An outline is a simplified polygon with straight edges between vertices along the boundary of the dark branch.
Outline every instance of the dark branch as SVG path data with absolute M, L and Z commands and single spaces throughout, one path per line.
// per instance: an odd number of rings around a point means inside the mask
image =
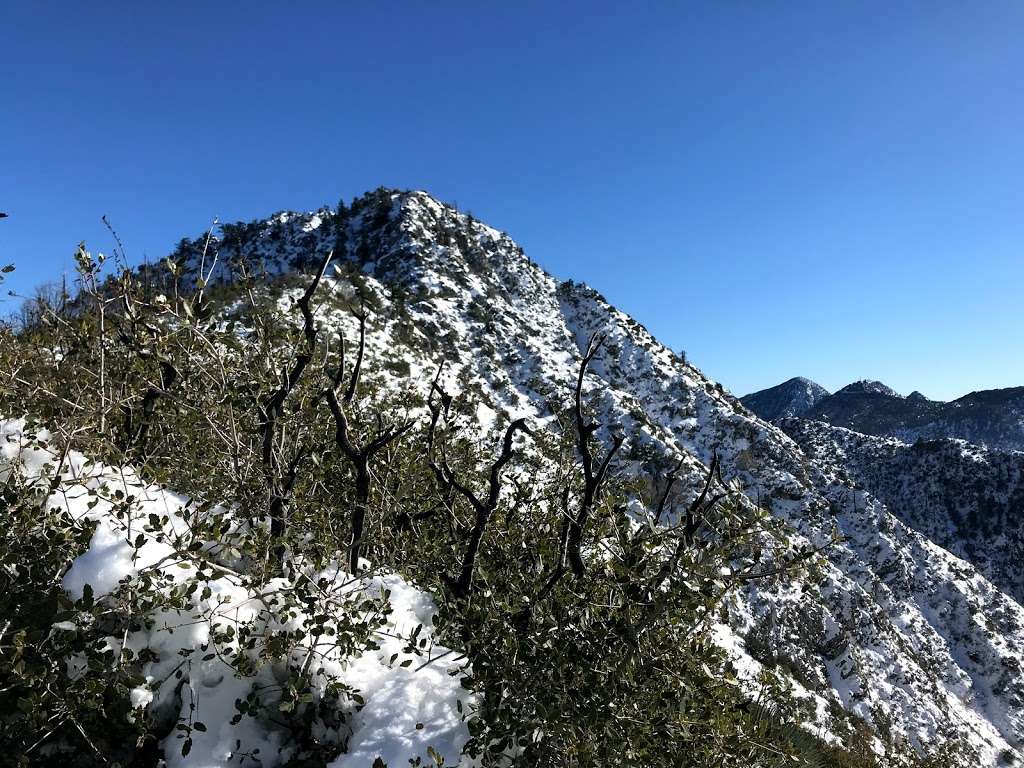
M 593 510 L 600 499 L 602 487 L 612 461 L 624 442 L 624 438 L 619 435 L 613 436 L 613 443 L 595 472 L 590 440 L 600 425 L 587 419 L 583 404 L 583 385 L 588 368 L 605 340 L 604 334 L 596 334 L 590 339 L 579 368 L 574 394 L 573 408 L 576 432 L 576 443 L 583 472 L 584 487 L 577 514 L 573 516 L 569 509 L 570 490 L 568 485 L 563 489 L 562 500 L 564 522 L 560 532 L 558 562 L 529 607 L 521 611 L 513 617 L 513 624 L 520 629 L 525 629 L 529 623 L 532 607 L 547 597 L 569 568 L 578 579 L 586 574 L 581 552 L 584 532 Z
M 443 469 L 449 483 L 470 502 L 475 512 L 475 521 L 457 581 L 448 580 L 455 594 L 461 597 L 468 597 L 472 590 L 472 584 L 476 560 L 488 522 L 497 507 L 501 488 L 501 472 L 516 454 L 513 445 L 515 434 L 521 432 L 527 435 L 533 435 L 521 417 L 512 422 L 507 429 L 504 436 L 500 455 L 490 468 L 488 492 L 486 499 L 482 501 L 473 491 L 459 482 L 445 462 Z
M 359 312 L 356 313 L 359 323 L 359 343 L 355 362 L 348 388 L 344 396 L 343 400 L 346 404 L 352 401 L 356 392 L 361 371 L 365 348 L 365 330 L 367 315 L 365 307 L 361 307 Z
M 656 525 L 660 524 L 666 504 L 679 472 L 683 465 L 685 459 L 681 458 L 677 464 L 666 476 L 667 483 L 656 509 L 655 522 Z
M 585 528 L 590 516 L 600 497 L 603 483 L 612 460 L 624 442 L 623 436 L 615 436 L 611 447 L 595 473 L 594 459 L 590 446 L 590 439 L 600 426 L 587 420 L 583 406 L 582 390 L 586 371 L 605 340 L 604 334 L 597 334 L 590 340 L 579 369 L 574 398 L 574 411 L 577 435 L 577 445 L 584 476 L 584 488 L 579 510 L 575 518 L 570 517 L 567 541 L 567 555 L 569 564 L 575 576 L 580 579 L 586 574 L 581 552 L 582 542 Z
M 379 419 L 377 436 L 364 445 L 360 445 L 351 433 L 346 408 L 355 396 L 365 352 L 366 335 L 365 330 L 367 315 L 364 309 L 357 314 L 359 321 L 359 342 L 353 369 L 345 395 L 339 399 L 337 391 L 344 376 L 344 338 L 341 343 L 341 359 L 336 373 L 329 377 L 332 385 L 323 392 L 335 424 L 335 444 L 353 466 L 356 474 L 356 499 L 352 509 L 351 534 L 348 556 L 349 571 L 353 576 L 358 573 L 361 547 L 363 543 L 366 516 L 369 510 L 372 485 L 369 464 L 374 455 L 406 434 L 416 424 L 412 420 L 396 427 L 385 427 Z
M 316 274 L 297 303 L 303 318 L 304 349 L 297 355 L 290 369 L 285 369 L 282 373 L 280 386 L 268 395 L 260 405 L 258 413 L 258 423 L 261 435 L 262 461 L 268 484 L 272 538 L 276 540 L 284 536 L 287 525 L 287 508 L 298 462 L 301 458 L 301 452 L 287 464 L 283 471 L 275 444 L 279 437 L 278 421 L 282 417 L 286 401 L 299 382 L 315 351 L 317 340 L 317 334 L 311 301 L 333 256 L 333 252 L 328 252 L 325 256 Z M 278 545 L 274 551 L 278 566 L 284 549 Z

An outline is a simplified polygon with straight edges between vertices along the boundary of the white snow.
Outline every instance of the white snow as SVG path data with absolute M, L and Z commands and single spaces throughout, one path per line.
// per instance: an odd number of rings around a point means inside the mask
M 276 684 L 284 670 L 260 657 L 261 645 L 241 648 L 238 634 L 251 629 L 258 639 L 279 630 L 304 630 L 306 638 L 293 641 L 288 656 L 297 669 L 309 657 L 314 701 L 321 700 L 333 681 L 352 687 L 365 701 L 364 707 L 342 696 L 337 707 L 349 720 L 337 729 L 318 718 L 313 725 L 323 741 L 341 746 L 347 738 L 349 751 L 329 764 L 334 768 L 368 766 L 378 757 L 395 767 L 419 757 L 430 764 L 428 748 L 444 758 L 446 766 L 460 764 L 461 750 L 469 736 L 465 721 L 476 702 L 460 683 L 469 670 L 465 657 L 434 642 L 432 627 L 435 605 L 429 596 L 393 573 L 374 573 L 354 579 L 336 566 L 258 585 L 224 565 L 219 576 L 203 578 L 186 609 L 157 609 L 148 628 L 104 640 L 117 656 L 125 649 L 153 651 L 157 659 L 142 665 L 147 684 L 130 691 L 131 706 L 177 717 L 180 722 L 206 725 L 190 731 L 191 749 L 183 756 L 184 733 L 172 733 L 162 744 L 169 768 L 208 768 L 281 765 L 291 754 L 282 732 L 264 719 L 245 716 L 234 722 L 236 703 L 258 689 L 263 702 L 273 707 L 280 699 Z M 79 520 L 95 521 L 96 527 L 89 549 L 74 560 L 62 584 L 77 599 L 89 584 L 97 601 L 148 573 L 164 578 L 163 590 L 198 579 L 198 566 L 182 558 L 174 543 L 187 543 L 186 498 L 142 481 L 130 468 L 102 466 L 70 450 L 57 489 L 45 503 Z M 60 455 L 47 431 L 25 432 L 25 421 L 0 421 L 0 481 L 16 472 L 30 485 L 45 490 Z M 374 627 L 371 644 L 346 657 L 329 634 L 314 634 L 309 614 L 291 604 L 284 613 L 278 604 L 302 578 L 310 579 L 324 598 L 315 611 L 332 613 L 338 628 L 354 617 Z M 247 655 L 255 671 L 242 676 L 225 660 L 233 654 Z M 420 626 L 421 654 L 404 652 L 411 633 Z M 153 529 L 150 513 L 167 517 L 167 523 Z M 55 630 L 78 631 L 73 622 L 58 622 Z M 133 545 L 140 534 L 146 541 L 140 549 Z M 69 671 L 77 669 L 77 660 L 69 659 Z M 376 607 L 367 613 L 366 600 Z

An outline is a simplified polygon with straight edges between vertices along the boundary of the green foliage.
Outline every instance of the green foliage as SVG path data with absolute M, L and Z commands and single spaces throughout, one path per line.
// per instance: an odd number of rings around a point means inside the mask
M 92 526 L 78 524 L 45 508 L 46 489 L 25 487 L 12 472 L 0 487 L 0 613 L 0 707 L 0 748 L 8 755 L 20 755 L 23 765 L 95 766 L 100 755 L 115 764 L 140 751 L 155 747 L 154 735 L 130 705 L 129 690 L 143 681 L 129 666 L 123 665 L 103 638 L 126 630 L 126 618 L 108 614 L 89 592 L 74 603 L 59 586 L 61 578 L 73 557 L 87 548 Z
M 100 282 L 101 262 L 79 249 L 83 294 L 66 313 L 49 312 L 19 332 L 0 328 L 0 415 L 32 415 L 57 434 L 57 442 L 115 466 L 133 464 L 147 480 L 189 494 L 196 514 L 192 531 L 172 543 L 196 573 L 173 590 L 153 579 L 126 584 L 107 600 L 72 603 L 59 587 L 62 573 L 90 539 L 90 527 L 43 508 L 44 492 L 5 478 L 3 508 L 0 687 L 0 748 L 71 765 L 151 764 L 158 740 L 177 728 L 185 750 L 193 721 L 159 721 L 130 706 L 129 691 L 139 683 L 140 659 L 113 654 L 100 640 L 130 630 L 155 610 L 184 605 L 229 561 L 246 574 L 246 584 L 259 588 L 297 565 L 325 567 L 349 550 L 353 523 L 348 511 L 361 505 L 368 513 L 360 550 L 375 568 L 396 570 L 438 597 L 438 631 L 449 646 L 466 651 L 474 673 L 466 684 L 479 695 L 480 708 L 465 712 L 473 736 L 466 751 L 487 765 L 560 766 L 707 766 L 874 765 L 868 753 L 828 748 L 795 728 L 786 690 L 769 677 L 753 698 L 708 635 L 734 591 L 755 578 L 789 578 L 812 563 L 814 553 L 793 551 L 780 524 L 723 488 L 721 500 L 702 509 L 706 526 L 659 526 L 643 515 L 645 488 L 658 487 L 664 478 L 612 477 L 585 529 L 586 574 L 555 578 L 565 555 L 560 533 L 583 485 L 573 430 L 537 434 L 506 469 L 495 509 L 482 534 L 471 593 L 458 594 L 450 588 L 466 550 L 475 511 L 450 478 L 471 489 L 487 487 L 500 442 L 485 446 L 464 428 L 457 401 L 372 456 L 366 500 L 359 497 L 356 469 L 339 447 L 324 395 L 353 371 L 352 330 L 345 360 L 333 335 L 300 326 L 299 313 L 280 313 L 275 304 L 295 287 L 275 297 L 243 278 L 235 285 L 157 296 L 128 272 Z M 296 636 L 270 631 L 259 637 L 212 638 L 209 653 L 218 653 L 240 640 L 282 669 L 276 695 L 239 702 L 239 717 L 274 717 L 297 750 L 296 765 L 324 765 L 341 746 L 317 740 L 313 724 L 333 712 L 330 697 L 359 701 L 339 680 L 322 700 L 311 696 L 309 669 L 289 661 Z M 367 372 L 345 406 L 351 440 L 365 446 L 427 404 L 410 381 L 406 393 L 374 385 L 385 366 L 407 375 L 403 361 L 366 360 Z M 316 618 L 350 655 L 368 646 L 377 616 L 388 608 L 355 604 Z M 373 292 L 350 271 L 355 297 L 328 297 L 334 309 L 381 308 Z M 271 610 L 285 614 L 311 605 L 318 585 L 297 583 Z M 267 461 L 265 403 L 285 385 L 284 405 L 271 425 L 271 460 Z M 241 510 L 247 524 L 230 530 L 220 509 Z M 171 260 L 160 284 L 176 287 L 181 265 Z M 255 235 L 249 227 L 226 232 L 240 248 Z M 339 208 L 337 217 L 360 216 L 365 202 Z M 272 535 L 266 519 L 276 502 L 281 525 Z M 243 673 L 252 657 L 236 652 L 229 661 Z M 372 258 L 372 243 L 356 243 L 357 258 Z M 66 660 L 73 656 L 84 674 L 71 674 Z M 386 205 L 374 209 L 386 224 Z M 442 451 L 448 475 L 436 465 Z

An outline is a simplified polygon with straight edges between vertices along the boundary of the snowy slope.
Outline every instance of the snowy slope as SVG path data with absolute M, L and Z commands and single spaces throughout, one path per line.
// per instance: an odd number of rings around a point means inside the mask
M 0 482 L 15 471 L 30 485 L 47 488 L 59 462 L 61 476 L 45 505 L 98 524 L 88 549 L 74 560 L 63 579 L 63 588 L 77 600 L 88 586 L 98 601 L 145 578 L 162 585 L 163 594 L 197 584 L 185 608 L 156 608 L 131 632 L 102 639 L 117 657 L 129 651 L 137 658 L 152 658 L 142 666 L 146 682 L 131 691 L 132 706 L 194 727 L 172 730 L 159 747 L 169 768 L 227 768 L 233 766 L 272 768 L 292 758 L 282 726 L 264 717 L 237 717 L 236 703 L 254 695 L 276 711 L 285 668 L 267 661 L 263 652 L 273 635 L 298 631 L 288 642 L 290 662 L 299 667 L 312 657 L 313 703 L 328 702 L 328 716 L 318 717 L 312 725 L 322 743 L 348 746 L 328 768 L 366 768 L 378 757 L 395 767 L 417 757 L 429 761 L 428 749 L 455 765 L 469 736 L 463 713 L 471 713 L 474 702 L 460 683 L 469 670 L 465 659 L 432 642 L 433 600 L 394 574 L 366 575 L 355 580 L 337 567 L 295 573 L 290 580 L 281 578 L 257 588 L 226 554 L 228 541 L 201 542 L 217 563 L 220 576 L 204 576 L 202 566 L 176 555 L 190 545 L 190 532 L 199 514 L 185 497 L 143 482 L 130 468 L 95 464 L 74 450 L 63 458 L 49 449 L 46 431 L 25 431 L 24 421 L 0 421 Z M 327 622 L 313 622 L 309 614 L 283 599 L 303 578 L 316 585 L 319 600 L 305 605 L 331 616 Z M 334 626 L 341 632 L 352 615 L 370 627 L 369 641 L 353 654 L 342 654 Z M 410 655 L 405 638 L 419 625 L 429 645 L 426 655 Z M 351 686 L 365 702 L 330 697 L 329 685 Z M 91 625 L 61 621 L 53 631 L 79 633 Z M 246 631 L 262 639 L 262 644 L 243 644 Z M 246 657 L 247 664 L 228 663 L 236 655 Z M 367 615 L 368 602 L 382 613 Z
M 844 475 L 885 502 L 900 519 L 946 549 L 975 564 L 986 577 L 1020 602 L 1024 602 L 1024 461 L 1024 453 L 994 451 L 956 439 L 922 440 L 910 444 L 891 438 L 873 437 L 812 420 L 791 419 L 780 422 L 780 426 L 820 465 L 834 475 Z
M 819 582 L 790 585 L 754 585 L 732 609 L 731 624 L 743 653 L 788 675 L 818 699 L 807 716 L 819 728 L 843 736 L 847 711 L 898 737 L 929 747 L 958 734 L 969 739 L 983 765 L 995 765 L 999 752 L 1021 750 L 1024 739 L 1024 609 L 966 563 L 909 528 L 865 491 L 852 492 L 848 480 L 806 454 L 780 429 L 756 417 L 728 393 L 583 284 L 557 281 L 529 260 L 510 238 L 421 193 L 378 191 L 361 199 L 341 218 L 328 208 L 312 213 L 285 213 L 245 227 L 245 237 L 216 244 L 216 277 L 228 279 L 244 264 L 272 275 L 303 269 L 328 250 L 359 266 L 380 307 L 371 323 L 370 351 L 385 383 L 408 387 L 406 378 L 385 373 L 407 367 L 413 383 L 425 387 L 442 356 L 449 361 L 449 386 L 474 406 L 484 426 L 501 427 L 515 414 L 546 422 L 567 402 L 582 349 L 593 332 L 606 332 L 608 341 L 586 384 L 607 436 L 615 428 L 629 437 L 621 468 L 663 466 L 668 457 L 685 457 L 682 494 L 694 493 L 714 452 L 718 450 L 728 475 L 742 486 L 750 501 L 765 506 L 799 530 L 799 540 L 817 547 L 838 531 L 845 540 L 828 551 Z M 176 256 L 188 273 L 198 274 L 201 240 L 183 244 Z M 323 310 L 320 322 L 351 334 L 353 320 L 341 310 Z M 295 291 L 278 301 L 285 309 Z M 347 287 L 338 281 L 332 287 L 341 294 Z

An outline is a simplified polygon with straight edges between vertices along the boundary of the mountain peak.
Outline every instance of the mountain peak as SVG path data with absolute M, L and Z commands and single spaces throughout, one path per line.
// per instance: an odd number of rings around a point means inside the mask
M 799 386 L 823 390 L 825 388 L 808 378 L 799 376 L 798 376 L 790 379 L 783 383 L 782 386 L 794 387 Z
M 865 491 L 853 488 L 827 465 L 818 466 L 770 421 L 791 415 L 814 419 L 831 400 L 827 389 L 801 376 L 741 399 L 761 420 L 738 408 L 733 398 L 657 341 L 640 324 L 579 283 L 557 281 L 532 262 L 509 237 L 423 192 L 380 188 L 347 204 L 306 213 L 284 213 L 247 224 L 226 225 L 212 240 L 185 241 L 181 250 L 194 275 L 216 255 L 218 277 L 233 279 L 239 264 L 253 276 L 309 272 L 330 251 L 341 270 L 337 281 L 325 281 L 322 321 L 341 337 L 354 338 L 358 325 L 344 301 L 331 301 L 328 293 L 356 287 L 377 310 L 365 333 L 368 359 L 380 364 L 373 374 L 382 389 L 399 395 L 431 378 L 444 358 L 446 385 L 465 406 L 464 417 L 488 436 L 524 413 L 535 423 L 555 425 L 577 382 L 575 371 L 588 340 L 599 334 L 606 340 L 585 377 L 583 392 L 601 428 L 595 437 L 608 443 L 616 428 L 629 437 L 627 465 L 680 466 L 681 501 L 696 495 L 716 457 L 734 476 L 744 504 L 762 506 L 788 523 L 807 546 L 841 536 L 823 555 L 821 590 L 813 584 L 794 602 L 794 590 L 755 584 L 738 600 L 734 616 L 751 658 L 770 647 L 765 664 L 782 658 L 814 686 L 814 712 L 840 711 L 855 686 L 865 712 L 885 711 L 898 735 L 938 734 L 953 714 L 973 734 L 984 734 L 994 750 L 1018 741 L 1024 719 L 1009 680 L 995 680 L 996 670 L 1017 670 L 1023 620 L 1006 631 L 1007 643 L 998 647 L 987 641 L 986 626 L 959 617 L 978 615 L 995 622 L 1017 607 L 995 590 L 965 593 L 953 580 L 944 549 L 928 548 Z M 980 680 L 977 696 L 987 703 L 983 714 L 944 687 L 951 679 L 959 693 L 965 680 Z M 846 406 L 905 404 L 903 399 L 842 397 Z M 877 382 L 859 382 L 845 389 L 896 394 Z M 296 297 L 303 274 L 282 281 L 284 296 Z M 939 599 L 953 602 L 948 615 L 936 616 L 927 608 Z M 834 595 L 856 595 L 855 603 L 836 602 Z M 270 293 L 269 311 L 280 311 L 275 293 Z M 919 682 L 908 684 L 905 669 Z
M 896 391 L 879 381 L 875 380 L 863 379 L 849 384 L 836 392 L 836 394 L 881 394 L 889 397 L 902 398 Z
M 347 261 L 378 277 L 412 285 L 423 281 L 425 272 L 440 271 L 462 282 L 522 268 L 526 256 L 508 236 L 422 190 L 399 190 L 381 187 L 333 208 L 328 206 L 309 212 L 281 211 L 264 219 L 220 225 L 219 230 L 180 242 L 169 260 L 177 265 L 179 275 L 186 284 L 200 280 L 231 282 L 242 274 L 274 276 L 313 269 L 328 251 L 334 253 L 336 261 Z M 152 268 L 154 279 L 159 279 L 163 265 Z
M 744 405 L 763 419 L 770 421 L 783 418 L 801 416 L 814 407 L 816 403 L 829 396 L 829 392 L 817 383 L 805 377 L 794 377 L 776 386 L 750 394 L 740 399 Z

